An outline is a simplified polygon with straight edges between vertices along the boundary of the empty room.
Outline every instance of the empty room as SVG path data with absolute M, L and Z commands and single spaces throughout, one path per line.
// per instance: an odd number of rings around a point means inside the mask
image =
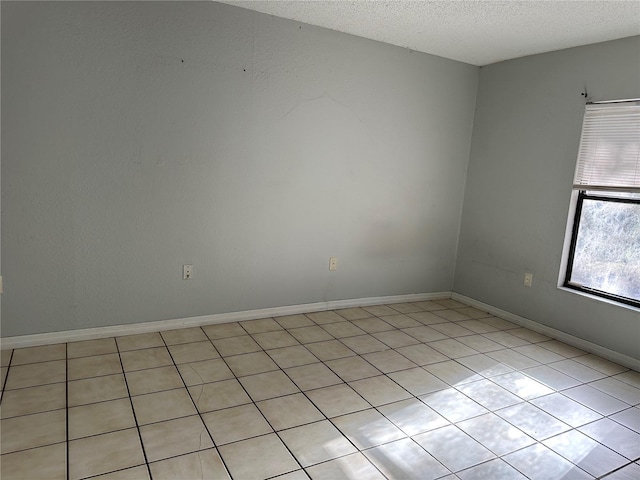
M 3 480 L 261 479 L 536 480 L 585 479 L 630 480 L 640 479 L 640 3 L 636 1 L 130 1 L 1 1 L 0 476 Z

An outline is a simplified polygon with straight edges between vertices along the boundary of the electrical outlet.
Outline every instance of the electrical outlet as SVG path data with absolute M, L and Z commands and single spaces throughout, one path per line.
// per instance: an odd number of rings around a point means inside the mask
M 329 265 L 329 269 L 330 271 L 334 271 L 337 270 L 337 257 L 330 257 Z
M 527 287 L 532 287 L 533 277 L 533 273 L 530 273 L 528 272 L 524 274 L 524 285 Z
M 191 278 L 193 274 L 193 265 L 183 265 L 183 280 L 186 280 L 191 279 Z

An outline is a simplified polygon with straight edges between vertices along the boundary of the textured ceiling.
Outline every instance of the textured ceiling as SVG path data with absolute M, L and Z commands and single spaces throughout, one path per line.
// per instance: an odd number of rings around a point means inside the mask
M 631 36 L 640 35 L 640 1 L 615 1 L 611 0 L 589 1 L 519 1 L 468 0 L 446 1 L 389 1 L 367 0 L 352 1 L 302 0 L 224 0 L 221 2 L 408 48 L 480 66 L 508 59 Z

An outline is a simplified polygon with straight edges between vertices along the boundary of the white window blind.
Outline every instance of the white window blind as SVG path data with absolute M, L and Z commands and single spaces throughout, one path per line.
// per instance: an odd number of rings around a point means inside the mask
M 622 103 L 590 104 L 586 107 L 574 182 L 574 188 L 582 190 L 619 190 L 640 192 L 640 101 Z

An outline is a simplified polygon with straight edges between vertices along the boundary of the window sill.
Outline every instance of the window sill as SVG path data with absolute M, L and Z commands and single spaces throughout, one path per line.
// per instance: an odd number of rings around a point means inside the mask
M 605 298 L 585 292 L 578 290 L 566 287 L 559 285 L 558 289 L 569 293 L 578 295 L 599 302 L 604 303 L 631 311 L 640 313 L 640 308 L 630 305 Z

